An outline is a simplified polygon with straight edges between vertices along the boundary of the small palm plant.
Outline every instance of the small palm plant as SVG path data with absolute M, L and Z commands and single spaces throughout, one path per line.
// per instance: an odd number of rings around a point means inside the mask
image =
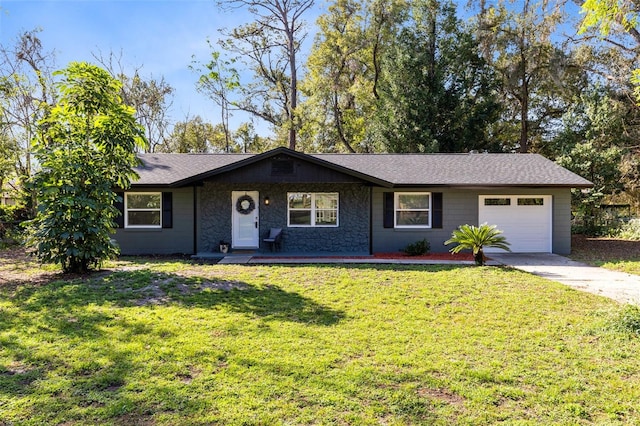
M 496 229 L 496 225 L 490 225 L 484 223 L 477 227 L 472 225 L 463 225 L 452 232 L 452 237 L 443 244 L 447 245 L 457 243 L 458 245 L 452 248 L 449 252 L 457 253 L 463 250 L 468 249 L 472 250 L 476 265 L 483 266 L 485 263 L 485 258 L 483 250 L 484 247 L 494 247 L 502 249 L 506 251 L 510 251 L 509 244 L 506 240 L 501 231 Z

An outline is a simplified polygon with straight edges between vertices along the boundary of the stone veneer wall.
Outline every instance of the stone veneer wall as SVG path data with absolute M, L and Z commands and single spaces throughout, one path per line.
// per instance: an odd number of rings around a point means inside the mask
M 230 241 L 232 236 L 232 208 L 231 195 L 232 191 L 259 191 L 260 196 L 259 205 L 260 249 L 266 251 L 270 248 L 261 241 L 267 235 L 270 228 L 283 228 L 283 243 L 282 252 L 295 253 L 369 253 L 370 188 L 361 184 L 235 184 L 206 182 L 200 191 L 199 210 L 200 233 L 199 231 L 199 251 L 218 252 L 220 240 Z M 339 227 L 287 227 L 287 192 L 339 192 Z M 264 196 L 269 196 L 270 203 L 267 207 L 264 203 Z

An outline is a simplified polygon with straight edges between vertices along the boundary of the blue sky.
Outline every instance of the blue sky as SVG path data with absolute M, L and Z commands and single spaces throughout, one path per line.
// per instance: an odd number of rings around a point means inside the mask
M 215 124 L 219 122 L 219 114 L 215 104 L 194 89 L 197 76 L 188 68 L 193 55 L 205 62 L 210 54 L 206 38 L 214 40 L 218 37 L 218 29 L 225 26 L 231 27 L 240 23 L 243 16 L 219 12 L 213 0 L 74 0 L 0 0 L 0 43 L 5 46 L 13 45 L 20 33 L 37 28 L 43 29 L 39 35 L 46 50 L 55 50 L 57 68 L 64 68 L 70 61 L 81 61 L 96 62 L 92 55 L 101 53 L 106 57 L 112 51 L 118 55 L 122 50 L 122 63 L 127 68 L 142 67 L 141 74 L 145 76 L 162 77 L 175 89 L 171 118 L 176 122 L 188 116 L 199 115 Z
M 107 55 L 112 51 L 118 55 L 122 50 L 122 63 L 130 70 L 141 66 L 141 74 L 146 77 L 163 78 L 176 90 L 170 115 L 173 122 L 198 115 L 215 124 L 219 122 L 219 111 L 216 105 L 195 89 L 196 75 L 188 68 L 193 55 L 203 62 L 207 61 L 210 52 L 206 39 L 216 40 L 219 36 L 218 29 L 225 27 L 231 28 L 247 20 L 247 15 L 219 11 L 214 0 L 0 0 L 0 43 L 5 46 L 12 45 L 22 32 L 38 28 L 42 29 L 40 36 L 46 50 L 55 50 L 58 68 L 64 68 L 70 61 L 83 61 L 96 62 L 91 53 Z M 322 0 L 317 0 L 316 9 L 307 14 L 310 28 L 326 2 Z M 240 122 L 249 120 L 248 116 L 237 113 L 230 127 L 235 128 Z M 262 122 L 255 122 L 256 128 L 262 136 L 268 134 L 268 127 Z M 575 19 L 578 15 L 577 6 L 571 5 L 570 12 Z M 458 0 L 458 4 L 465 5 L 467 0 Z

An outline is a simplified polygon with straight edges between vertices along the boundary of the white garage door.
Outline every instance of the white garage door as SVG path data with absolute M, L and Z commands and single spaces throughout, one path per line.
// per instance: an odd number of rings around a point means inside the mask
M 497 225 L 497 229 L 502 230 L 513 252 L 552 252 L 552 197 L 548 195 L 481 195 L 479 199 L 479 225 L 486 222 L 490 225 Z M 485 252 L 503 252 L 503 250 L 486 248 Z

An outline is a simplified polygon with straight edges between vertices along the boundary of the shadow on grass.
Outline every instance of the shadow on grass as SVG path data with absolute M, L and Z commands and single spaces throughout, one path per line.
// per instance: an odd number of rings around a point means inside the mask
M 0 399 L 17 400 L 26 408 L 16 408 L 16 417 L 8 419 L 20 424 L 20 419 L 32 418 L 34 424 L 81 423 L 107 419 L 122 424 L 141 424 L 163 413 L 192 413 L 203 409 L 202 402 L 183 389 L 186 385 L 175 371 L 185 362 L 170 349 L 154 356 L 162 361 L 158 375 L 162 380 L 141 381 L 135 378 L 145 368 L 129 345 L 144 339 L 152 340 L 152 351 L 164 351 L 167 340 L 166 332 L 181 333 L 168 327 L 155 327 L 152 314 L 154 307 L 167 305 L 189 308 L 218 309 L 241 314 L 264 321 L 286 321 L 315 326 L 329 326 L 340 323 L 345 317 L 345 313 L 296 292 L 285 290 L 272 279 L 261 285 L 227 278 L 236 275 L 216 267 L 173 273 L 159 272 L 151 265 L 134 264 L 135 268 L 125 271 L 102 271 L 81 277 L 57 275 L 49 281 L 35 285 L 17 280 L 11 291 L 0 289 Z M 346 380 L 329 378 L 319 379 L 318 385 L 339 399 L 352 398 L 353 403 L 360 403 L 360 397 L 353 395 L 353 384 L 366 389 L 381 411 L 390 417 L 407 419 L 408 423 L 419 424 L 429 418 L 431 406 L 411 388 L 414 379 L 403 380 L 368 371 L 354 373 Z M 446 271 L 461 268 L 456 265 L 334 265 L 312 265 L 320 275 L 334 268 L 381 271 Z M 277 380 L 308 376 L 310 371 L 294 362 L 288 363 L 279 359 L 256 364 L 250 369 L 270 372 Z M 124 314 L 131 307 L 145 312 Z M 291 268 L 300 268 L 305 265 L 282 265 Z M 336 402 L 336 411 L 345 408 Z M 76 346 L 84 348 L 76 352 Z
M 258 286 L 246 282 L 199 276 L 187 276 L 142 269 L 127 271 L 102 271 L 82 277 L 66 277 L 58 274 L 55 281 L 35 284 L 14 282 L 11 289 L 0 289 L 0 398 L 38 400 L 36 412 L 20 411 L 19 416 L 31 417 L 52 424 L 89 418 L 99 411 L 107 418 L 129 418 L 133 423 L 163 411 L 194 410 L 198 403 L 179 391 L 181 383 L 149 384 L 144 392 L 158 392 L 158 405 L 142 407 L 132 397 L 130 379 L 140 368 L 129 344 L 144 339 L 161 342 L 166 339 L 167 330 L 143 319 L 120 314 L 120 309 L 141 309 L 148 312 L 162 305 L 205 308 L 218 308 L 267 321 L 289 321 L 304 324 L 326 326 L 338 323 L 345 317 L 344 312 L 330 308 L 295 292 L 287 291 L 274 284 Z M 59 414 L 66 410 L 74 414 Z M 0 424 L 5 420 L 0 414 Z
M 100 272 L 69 280 L 59 280 L 40 286 L 18 286 L 10 298 L 12 302 L 27 311 L 48 311 L 49 326 L 66 335 L 76 335 L 82 337 L 93 337 L 98 331 L 90 326 L 108 320 L 100 313 L 76 309 L 92 304 L 98 305 L 109 304 L 124 306 L 182 305 L 186 307 L 213 308 L 224 307 L 232 311 L 271 320 L 280 320 L 322 325 L 332 325 L 344 318 L 344 312 L 330 308 L 297 293 L 284 290 L 275 284 L 258 286 L 241 281 L 207 277 L 158 272 L 146 269 L 132 271 Z M 8 317 L 5 326 L 9 326 L 12 320 Z

